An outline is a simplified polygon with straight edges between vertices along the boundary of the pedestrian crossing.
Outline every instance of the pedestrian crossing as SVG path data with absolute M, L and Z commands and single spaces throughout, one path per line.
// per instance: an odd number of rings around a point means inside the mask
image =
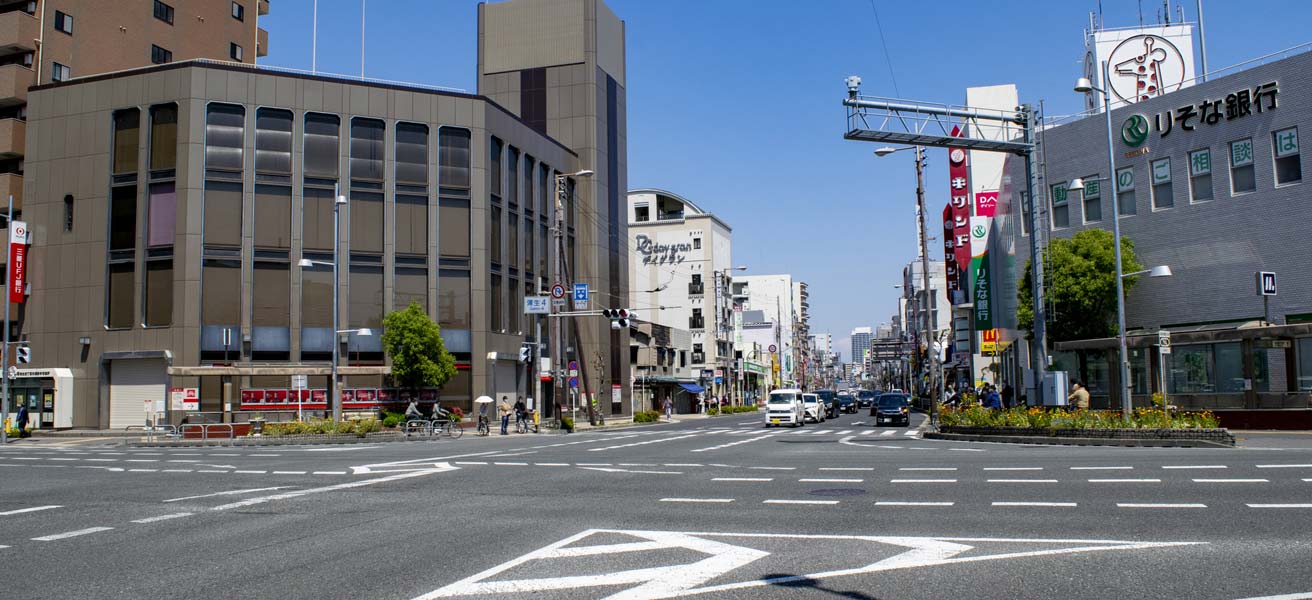
M 790 429 L 784 428 L 769 428 L 770 432 L 778 436 L 831 436 L 838 437 L 909 438 L 920 439 L 921 431 L 914 429 L 878 429 L 872 428 L 850 429 L 803 427 Z M 715 427 L 701 428 L 697 430 L 699 434 L 712 435 L 741 436 L 753 436 L 760 435 L 765 429 L 761 424 L 748 427 L 731 428 L 727 427 Z

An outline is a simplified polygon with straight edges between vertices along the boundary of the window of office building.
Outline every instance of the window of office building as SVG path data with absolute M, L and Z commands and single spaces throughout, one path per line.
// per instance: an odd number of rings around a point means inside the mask
M 1251 192 L 1256 190 L 1253 144 L 1250 138 L 1229 143 L 1232 195 Z
M 1083 200 L 1084 222 L 1088 223 L 1097 222 L 1102 220 L 1101 198 L 1101 182 L 1096 174 L 1083 178 L 1084 183 Z
M 263 249 L 290 249 L 292 222 L 291 200 L 292 190 L 288 185 L 256 184 L 254 198 L 255 220 L 254 226 L 255 238 L 255 247 Z
M 116 111 L 113 116 L 113 148 L 112 171 L 114 175 L 125 175 L 130 174 L 134 176 L 137 172 L 138 158 L 138 149 L 140 130 L 140 110 L 134 108 Z
M 335 198 L 333 189 L 329 187 L 311 187 L 307 185 L 304 189 L 302 233 L 304 249 L 311 250 L 332 251 L 334 239 L 333 225 L 334 221 L 333 213 Z
M 1119 210 L 1121 216 L 1137 215 L 1137 202 L 1135 173 L 1132 167 L 1127 167 L 1121 169 L 1116 172 L 1116 181 Z
M 394 273 L 395 277 L 393 310 L 402 310 L 406 308 L 413 302 L 417 302 L 427 314 L 428 310 L 428 283 L 427 272 L 424 259 L 420 257 L 402 257 L 398 256 L 395 260 Z
M 512 210 L 516 209 L 520 201 L 519 194 L 519 181 L 518 177 L 519 161 L 520 154 L 518 150 L 511 146 L 508 153 L 506 172 L 510 175 L 507 179 L 508 186 L 506 192 L 506 198 L 508 203 Z
M 331 339 L 334 326 L 332 311 L 333 295 L 331 254 L 320 255 L 306 253 L 303 258 L 317 261 L 308 267 L 300 267 L 301 293 L 302 360 L 313 360 L 331 357 Z
M 529 155 L 524 154 L 521 185 L 523 190 L 524 202 L 523 209 L 526 216 L 532 216 L 537 205 L 537 197 L 542 193 L 534 188 L 534 174 L 536 161 Z
M 211 180 L 205 182 L 204 201 L 203 243 L 207 246 L 241 247 L 242 222 L 242 184 L 237 181 L 217 181 Z
M 339 171 L 339 151 L 340 119 L 336 115 L 316 113 L 307 113 L 305 117 L 304 146 L 304 176 L 309 178 L 337 179 Z
M 151 60 L 152 64 L 164 64 L 172 62 L 173 58 L 173 52 L 156 45 L 151 45 Z
M 260 257 L 253 262 L 251 295 L 252 299 L 251 325 L 257 330 L 257 343 L 253 349 L 257 352 L 288 352 L 289 348 L 286 339 L 286 331 L 290 326 L 291 281 L 290 262 L 280 257 L 276 259 L 272 255 Z
M 56 10 L 54 16 L 54 23 L 55 29 L 64 33 L 71 35 L 73 34 L 73 18 L 69 15 L 63 12 Z
M 554 205 L 556 190 L 555 192 L 554 182 L 550 176 L 551 167 L 545 164 L 540 164 L 538 174 L 538 186 L 540 190 L 538 200 L 539 203 L 538 208 L 541 218 L 546 219 L 550 217 L 550 207 Z
M 227 328 L 231 329 L 240 327 L 240 310 L 241 266 L 239 258 L 235 254 L 230 257 L 213 256 L 202 259 L 201 322 L 202 326 L 216 329 Z M 220 341 L 215 351 L 223 351 L 229 358 L 233 355 L 240 356 L 240 339 L 231 341 L 229 348 L 223 348 Z
M 519 265 L 519 220 L 517 215 L 513 212 L 508 214 L 506 229 L 507 237 L 507 258 L 506 262 L 512 270 L 517 270 Z
M 240 173 L 243 165 L 244 107 L 236 105 L 213 103 L 208 106 L 205 135 L 207 177 L 214 177 L 216 172 Z
M 63 214 L 63 228 L 64 232 L 72 232 L 74 225 L 74 205 L 75 203 L 73 195 L 65 195 L 63 205 L 64 209 Z
M 440 255 L 446 257 L 459 257 L 468 258 L 470 254 L 470 202 L 468 198 L 450 197 L 444 196 L 440 199 L 439 212 L 439 237 L 438 241 Z
M 1277 185 L 1301 182 L 1301 157 L 1299 149 L 1297 128 L 1293 127 L 1273 132 L 1273 149 L 1275 160 L 1275 177 Z
M 488 172 L 490 189 L 490 193 L 493 197 L 493 201 L 499 201 L 502 193 L 502 142 L 496 137 L 491 138 L 488 163 Z
M 490 207 L 489 211 L 488 228 L 488 246 L 489 262 L 494 265 L 499 265 L 501 262 L 501 215 L 502 211 L 500 207 L 495 205 Z
M 147 218 L 144 305 L 144 326 L 167 326 L 171 324 L 173 301 L 173 274 L 174 242 L 176 226 L 176 191 L 174 181 L 150 183 L 147 210 Z
M 439 182 L 442 187 L 468 188 L 470 184 L 470 133 L 466 130 L 445 127 L 439 130 Z
M 398 123 L 395 130 L 395 174 L 397 185 L 423 187 L 428 185 L 428 127 L 422 124 L 406 123 Z
M 1017 193 L 1020 199 L 1021 211 L 1022 236 L 1026 236 L 1030 235 L 1031 220 L 1030 215 L 1030 204 L 1029 199 L 1026 193 L 1022 191 Z
M 696 249 L 701 249 L 702 244 L 701 243 L 701 238 L 698 237 L 693 239 L 693 248 Z
M 438 297 L 438 322 L 444 328 L 469 330 L 471 325 L 470 274 L 469 270 L 443 268 L 439 270 Z
M 534 224 L 532 219 L 527 214 L 523 220 L 523 270 L 526 274 L 526 282 L 530 279 L 527 275 L 533 271 L 534 233 Z M 544 271 L 543 275 L 547 275 Z
M 352 252 L 362 252 L 380 254 L 383 249 L 383 194 L 379 192 L 366 192 L 353 190 L 351 195 L 350 208 L 351 235 L 350 246 Z
M 151 119 L 149 165 L 152 177 L 172 177 L 176 168 L 177 156 L 177 104 L 164 104 L 151 107 L 150 112 Z
M 489 330 L 492 332 L 504 332 L 504 326 L 502 316 L 502 295 L 503 291 L 502 287 L 501 276 L 493 273 L 490 277 L 489 293 L 490 297 L 489 307 Z
M 264 174 L 287 176 L 291 175 L 292 135 L 293 112 L 287 110 L 268 108 L 259 108 L 256 113 L 255 150 L 255 168 L 257 175 Z
M 384 122 L 380 120 L 359 118 L 354 118 L 351 122 L 350 163 L 350 176 L 351 180 L 382 181 L 384 174 L 383 164 L 384 160 Z
M 538 256 L 540 273 L 544 278 L 550 274 L 550 270 L 548 266 L 550 253 L 548 244 L 550 239 L 549 233 L 547 225 L 544 222 L 539 225 L 538 248 Z
M 1298 369 L 1297 373 L 1298 381 L 1297 391 L 1312 391 L 1312 338 L 1303 338 L 1298 340 L 1297 352 L 1298 362 Z
M 174 8 L 171 6 L 159 0 L 154 0 L 153 14 L 156 19 L 163 21 L 171 25 L 174 23 Z
M 1213 199 L 1212 182 L 1212 165 L 1210 149 L 1202 149 L 1189 153 L 1190 188 L 1191 202 L 1201 202 Z
M 1053 228 L 1064 228 L 1069 227 L 1068 191 L 1065 183 L 1051 185 L 1051 202 L 1052 212 L 1051 216 Z
M 150 256 L 149 250 L 145 266 L 145 288 L 144 325 L 148 327 L 167 326 L 171 324 L 173 305 L 173 270 L 174 264 L 171 247 L 168 256 L 156 258 Z
M 147 248 L 159 248 L 174 245 L 176 225 L 176 191 L 174 182 L 151 183 L 148 201 L 147 238 Z
M 51 77 L 52 81 L 65 81 L 71 78 L 71 69 L 67 66 L 57 62 L 52 64 Z
M 244 6 L 238 2 L 232 2 L 231 9 L 231 14 L 233 18 L 239 21 L 244 21 Z
M 383 311 L 383 271 L 380 258 L 372 257 L 363 257 L 351 256 L 347 291 L 348 299 L 348 329 L 369 328 L 374 329 L 374 335 L 381 335 Z
M 230 58 L 236 61 L 242 61 L 243 54 L 243 50 L 241 46 L 235 43 L 230 43 Z
M 111 254 L 118 252 L 131 252 L 135 250 L 137 236 L 136 232 L 137 190 L 136 186 L 114 186 L 111 191 L 109 227 L 109 250 Z
M 403 254 L 423 256 L 427 254 L 428 206 L 426 196 L 405 194 L 398 193 L 395 197 L 396 229 L 395 252 L 399 255 Z
M 508 325 L 507 332 L 514 334 L 518 334 L 522 333 L 521 325 L 522 301 L 522 288 L 520 288 L 518 280 L 511 278 L 508 281 L 508 286 L 509 302 L 507 303 L 508 313 Z
M 1150 162 L 1150 169 L 1152 184 L 1152 196 L 1154 209 L 1161 209 L 1173 207 L 1173 190 L 1170 158 L 1163 158 Z

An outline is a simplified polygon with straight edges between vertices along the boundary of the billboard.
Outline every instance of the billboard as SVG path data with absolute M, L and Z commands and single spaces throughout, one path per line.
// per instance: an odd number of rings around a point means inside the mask
M 1090 79 L 1096 87 L 1103 87 L 1103 63 L 1107 62 L 1111 105 L 1113 109 L 1164 95 L 1192 85 L 1196 76 L 1194 63 L 1193 28 L 1191 24 L 1094 30 L 1086 38 L 1086 48 L 1082 75 Z M 1091 91 L 1086 94 L 1086 110 L 1101 111 L 1103 99 L 1097 91 Z

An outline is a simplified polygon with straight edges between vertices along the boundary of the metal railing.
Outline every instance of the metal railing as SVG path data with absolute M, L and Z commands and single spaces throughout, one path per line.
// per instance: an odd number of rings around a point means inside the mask
M 212 430 L 224 430 L 226 427 L 227 438 L 231 445 L 235 444 L 235 430 L 232 424 L 226 423 L 213 423 L 203 424 L 193 423 L 180 426 L 177 431 L 180 438 L 185 439 L 188 431 L 198 428 L 201 433 L 201 438 L 202 442 L 210 440 Z

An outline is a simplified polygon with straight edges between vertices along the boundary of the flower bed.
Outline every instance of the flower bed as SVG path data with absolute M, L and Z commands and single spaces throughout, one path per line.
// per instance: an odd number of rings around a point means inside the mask
M 1004 428 L 1054 431 L 1058 430 L 1115 429 L 1146 429 L 1161 430 L 1184 429 L 1217 429 L 1220 422 L 1211 411 L 1193 412 L 1173 412 L 1168 416 L 1163 410 L 1143 408 L 1134 410 L 1128 420 L 1118 411 L 1100 411 L 1049 409 L 1041 407 L 1019 407 L 1003 410 L 989 409 L 975 406 L 961 408 L 941 407 L 940 412 L 940 424 L 945 427 Z

